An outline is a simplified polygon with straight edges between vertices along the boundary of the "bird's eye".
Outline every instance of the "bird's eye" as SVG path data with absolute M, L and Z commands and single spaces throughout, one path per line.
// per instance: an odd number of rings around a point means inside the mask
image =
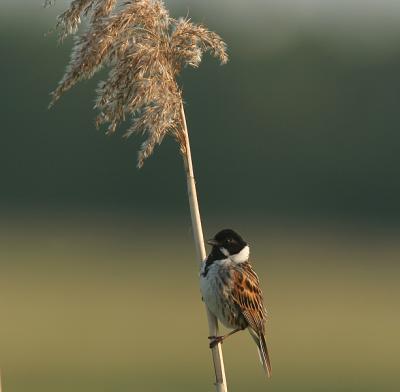
M 230 238 L 226 241 L 229 243 L 233 243 L 233 239 Z

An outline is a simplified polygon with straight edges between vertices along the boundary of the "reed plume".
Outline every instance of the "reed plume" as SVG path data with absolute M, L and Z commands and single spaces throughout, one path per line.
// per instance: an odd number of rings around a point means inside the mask
M 63 77 L 52 94 L 51 106 L 67 91 L 79 81 L 90 78 L 104 66 L 109 68 L 108 78 L 98 84 L 95 108 L 100 111 L 96 118 L 96 126 L 107 124 L 107 133 L 114 133 L 120 123 L 130 117 L 131 125 L 125 132 L 125 137 L 141 132 L 147 136 L 141 147 L 138 157 L 138 167 L 142 166 L 145 159 L 151 155 L 156 145 L 160 144 L 167 133 L 178 141 L 182 152 L 185 152 L 184 134 L 180 108 L 182 100 L 182 93 L 176 81 L 178 75 L 185 66 L 198 67 L 205 51 L 219 59 L 222 64 L 227 62 L 226 46 L 220 36 L 201 25 L 194 24 L 187 18 L 178 20 L 171 18 L 162 0 L 142 0 L 130 1 L 119 7 L 116 0 L 73 0 L 68 9 L 58 17 L 57 25 L 60 40 L 64 40 L 68 35 L 77 33 L 82 16 L 89 20 L 87 31 L 76 38 L 69 64 Z
M 188 133 L 182 98 L 182 92 L 177 83 L 176 78 L 185 66 L 198 67 L 204 53 L 208 52 L 223 64 L 228 60 L 225 43 L 220 36 L 201 25 L 195 24 L 188 18 L 175 19 L 170 16 L 162 0 L 130 0 L 118 5 L 116 0 L 73 0 L 67 10 L 57 17 L 57 26 L 60 42 L 71 34 L 76 36 L 70 60 L 65 73 L 57 87 L 52 93 L 51 106 L 67 91 L 81 80 L 90 78 L 104 66 L 109 70 L 107 78 L 98 84 L 95 107 L 99 112 L 96 118 L 96 127 L 106 125 L 108 134 L 114 133 L 122 122 L 129 118 L 131 124 L 125 131 L 126 138 L 135 133 L 143 133 L 146 137 L 138 153 L 138 168 L 152 154 L 156 145 L 160 144 L 166 135 L 170 135 L 178 142 L 185 166 L 193 231 L 198 258 L 202 263 L 206 256 L 192 163 Z M 221 348 L 220 343 L 212 349 L 217 392 L 227 392 L 225 373 Z M 209 336 L 218 336 L 218 326 L 216 318 L 206 308 L 209 326 Z M 87 18 L 87 28 L 82 34 L 78 34 L 79 28 L 82 18 Z M 55 0 L 46 0 L 46 5 L 50 5 Z

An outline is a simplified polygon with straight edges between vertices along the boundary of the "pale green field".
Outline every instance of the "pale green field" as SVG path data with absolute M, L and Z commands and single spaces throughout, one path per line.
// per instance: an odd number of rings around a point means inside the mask
M 92 391 L 213 391 L 205 315 L 199 295 L 196 266 L 187 221 L 170 222 L 163 220 L 161 226 L 143 225 L 143 220 L 94 217 L 60 218 L 47 221 L 36 219 L 7 219 L 0 226 L 0 348 L 0 364 L 3 375 L 3 392 Z M 400 347 L 399 280 L 400 246 L 396 232 L 344 230 L 337 227 L 270 226 L 265 228 L 249 223 L 243 229 L 251 240 L 254 264 L 261 278 L 271 319 L 268 328 L 274 378 L 266 380 L 259 363 L 255 347 L 246 332 L 229 340 L 223 345 L 230 391 L 397 391 L 400 385 L 399 366 Z

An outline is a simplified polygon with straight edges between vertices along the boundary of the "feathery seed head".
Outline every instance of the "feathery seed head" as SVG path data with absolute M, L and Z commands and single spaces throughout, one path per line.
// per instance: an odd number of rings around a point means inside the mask
M 138 167 L 142 166 L 145 159 L 151 155 L 156 145 L 160 144 L 167 133 L 178 141 L 182 153 L 185 153 L 185 138 L 181 114 L 182 96 L 176 81 L 176 77 L 184 66 L 198 67 L 201 61 L 203 53 L 209 52 L 223 64 L 227 62 L 226 45 L 220 37 L 203 26 L 194 24 L 188 19 L 176 20 L 170 17 L 162 0 L 129 0 L 117 8 L 117 0 L 73 0 L 67 10 L 58 17 L 57 26 L 61 41 L 70 34 L 76 34 L 82 17 L 87 17 L 89 22 L 87 30 L 77 37 L 71 55 L 70 62 L 63 77 L 52 94 L 51 106 L 68 90 L 83 79 L 89 79 L 103 66 L 109 67 L 108 77 L 98 84 L 95 106 L 100 112 L 96 119 L 96 126 L 108 124 L 107 133 L 113 133 L 121 122 L 128 117 L 132 117 L 132 123 L 124 135 L 129 136 L 134 133 L 143 133 L 148 137 L 140 148 L 138 159 Z M 45 4 L 50 4 L 53 0 L 47 0 Z

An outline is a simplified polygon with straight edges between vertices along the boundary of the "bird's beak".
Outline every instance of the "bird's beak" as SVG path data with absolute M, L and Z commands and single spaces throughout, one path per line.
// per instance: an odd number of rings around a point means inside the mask
M 214 246 L 218 246 L 220 245 L 219 242 L 214 239 L 208 239 L 207 242 L 208 244 Z

